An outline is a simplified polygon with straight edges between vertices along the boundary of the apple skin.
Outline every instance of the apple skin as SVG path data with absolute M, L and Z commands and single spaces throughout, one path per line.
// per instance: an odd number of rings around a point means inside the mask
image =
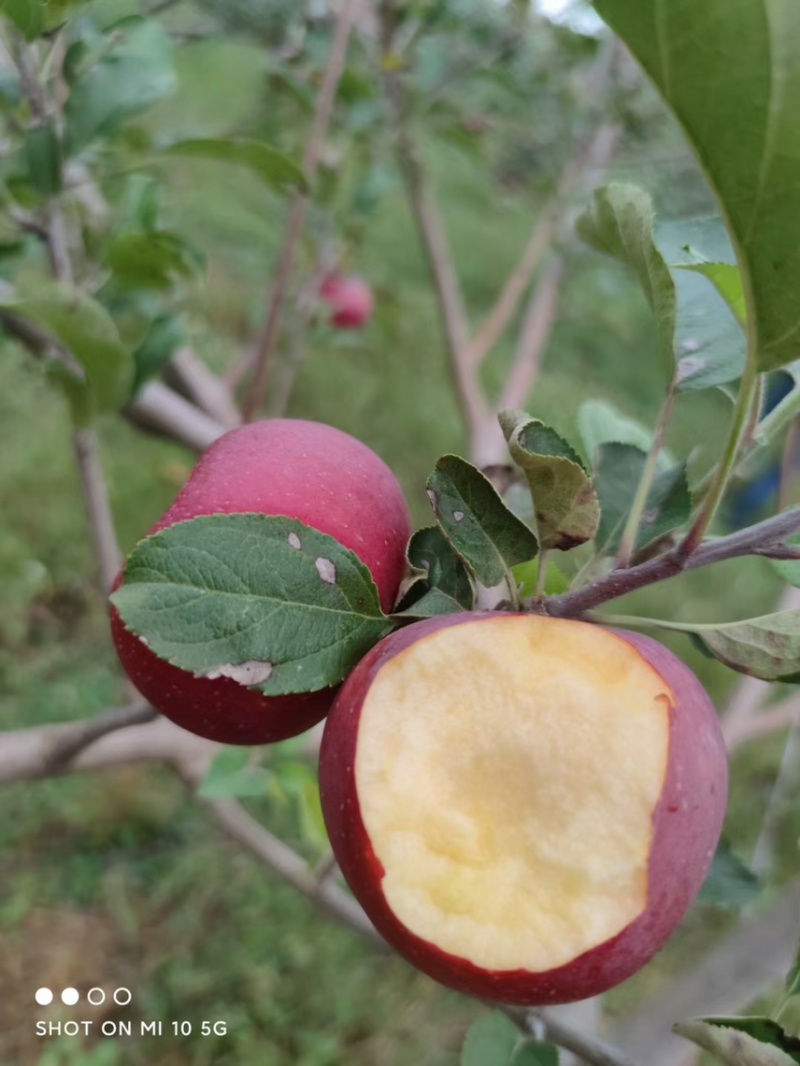
M 291 517 L 332 536 L 355 553 L 370 570 L 378 588 L 383 609 L 390 611 L 406 569 L 405 550 L 412 528 L 404 494 L 393 473 L 369 447 L 334 427 L 307 421 L 278 419 L 251 423 L 225 434 L 205 453 L 175 501 L 150 532 L 203 515 L 253 512 Z M 250 745 L 274 742 L 303 732 L 326 716 L 338 690 L 329 689 L 307 694 L 267 697 L 226 677 L 211 679 L 198 677 L 159 658 L 125 627 L 116 610 L 111 606 L 111 633 L 123 668 L 137 689 L 163 714 L 185 729 L 220 743 Z M 121 571 L 114 588 L 123 581 Z
M 361 277 L 353 275 L 330 274 L 320 287 L 320 297 L 331 309 L 332 313 L 330 321 L 333 327 L 340 330 L 361 328 L 372 315 L 374 308 L 374 299 L 372 289 Z
M 598 995 L 631 976 L 653 957 L 679 924 L 705 880 L 721 830 L 727 799 L 727 761 L 724 743 L 712 703 L 696 676 L 665 647 L 649 637 L 625 630 L 607 629 L 629 644 L 665 679 L 676 698 L 670 709 L 668 769 L 661 798 L 653 816 L 653 832 L 648 875 L 648 898 L 644 912 L 619 934 L 561 966 L 546 972 L 485 970 L 414 935 L 391 911 L 380 887 L 384 872 L 361 818 L 355 778 L 355 761 L 361 710 L 372 683 L 380 668 L 415 642 L 443 628 L 502 616 L 488 611 L 423 620 L 388 636 L 365 656 L 342 687 L 325 725 L 320 757 L 320 787 L 322 807 L 333 851 L 345 878 L 379 933 L 410 963 L 440 983 L 470 995 L 509 1004 L 532 1006 L 571 1002 Z

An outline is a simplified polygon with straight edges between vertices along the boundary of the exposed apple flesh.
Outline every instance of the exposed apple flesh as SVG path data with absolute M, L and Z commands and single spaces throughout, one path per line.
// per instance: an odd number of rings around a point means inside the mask
M 447 617 L 418 623 L 387 638 L 362 661 L 344 686 L 327 721 L 319 768 L 323 807 L 334 851 L 349 884 L 380 932 L 415 965 L 444 983 L 478 996 L 525 1004 L 569 1001 L 597 994 L 631 975 L 659 949 L 683 916 L 705 878 L 720 833 L 727 792 L 727 761 L 713 706 L 696 677 L 664 647 L 644 636 L 566 620 L 498 613 Z
M 332 536 L 354 552 L 372 572 L 384 611 L 391 609 L 406 568 L 405 549 L 412 527 L 402 488 L 388 466 L 366 445 L 332 426 L 301 420 L 277 419 L 251 423 L 222 436 L 203 456 L 177 498 L 150 533 L 199 516 L 250 512 L 291 517 Z M 156 708 L 179 725 L 202 736 L 225 743 L 250 745 L 279 741 L 305 731 L 325 716 L 334 700 L 334 688 L 306 694 L 268 697 L 227 677 L 197 677 L 157 657 L 142 641 L 125 627 L 117 611 L 111 607 L 111 631 L 121 663 L 134 685 Z

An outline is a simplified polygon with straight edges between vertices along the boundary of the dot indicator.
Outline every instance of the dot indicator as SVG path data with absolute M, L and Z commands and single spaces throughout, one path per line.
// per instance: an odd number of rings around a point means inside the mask
M 74 1006 L 80 1001 L 80 993 L 74 988 L 70 987 L 63 990 L 61 994 L 61 999 L 64 1004 L 68 1006 Z
M 48 988 L 39 988 L 35 994 L 35 1000 L 38 1005 L 42 1006 L 46 1006 L 52 1003 L 53 999 L 53 992 Z

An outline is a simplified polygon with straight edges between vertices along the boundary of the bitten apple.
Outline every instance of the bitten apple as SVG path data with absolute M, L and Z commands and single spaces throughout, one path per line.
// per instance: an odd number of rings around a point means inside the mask
M 667 648 L 644 636 L 585 623 L 524 614 L 476 613 L 422 621 L 390 635 L 367 654 L 343 686 L 325 726 L 320 765 L 322 806 L 333 849 L 347 882 L 382 936 L 415 966 L 442 983 L 472 995 L 525 1006 L 566 1002 L 597 995 L 630 976 L 652 957 L 678 925 L 706 876 L 721 830 L 727 795 L 726 755 L 713 706 L 696 677 Z
M 301 420 L 272 420 L 248 424 L 221 437 L 203 456 L 184 488 L 151 532 L 203 515 L 253 512 L 291 517 L 332 536 L 354 552 L 372 572 L 384 611 L 391 609 L 405 570 L 405 550 L 411 529 L 406 501 L 398 481 L 381 459 L 364 444 L 334 427 Z M 183 727 L 205 737 L 228 744 L 257 744 L 278 741 L 302 732 L 326 716 L 336 690 L 268 698 L 225 676 L 212 679 L 192 675 L 158 658 L 146 644 L 125 627 L 117 611 L 111 607 L 111 631 L 121 663 L 135 686 L 159 711 Z
M 330 274 L 320 287 L 320 297 L 331 309 L 331 323 L 334 328 L 342 330 L 360 328 L 372 315 L 374 308 L 374 300 L 371 287 L 361 277 L 353 275 Z

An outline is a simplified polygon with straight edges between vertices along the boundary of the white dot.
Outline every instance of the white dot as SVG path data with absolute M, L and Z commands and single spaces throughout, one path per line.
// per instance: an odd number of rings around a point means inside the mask
M 36 1003 L 42 1006 L 49 1005 L 53 999 L 53 992 L 48 988 L 39 988 L 35 994 L 35 999 Z
M 124 1006 L 130 1004 L 132 998 L 132 994 L 130 990 L 126 988 L 117 988 L 114 993 L 114 1002 L 118 1005 Z
M 69 1006 L 73 1006 L 79 1002 L 80 998 L 80 993 L 74 988 L 70 987 L 63 990 L 61 994 L 61 999 L 64 1004 Z
M 105 990 L 94 986 L 87 994 L 87 999 L 91 1005 L 96 1006 L 103 1004 L 106 998 Z

